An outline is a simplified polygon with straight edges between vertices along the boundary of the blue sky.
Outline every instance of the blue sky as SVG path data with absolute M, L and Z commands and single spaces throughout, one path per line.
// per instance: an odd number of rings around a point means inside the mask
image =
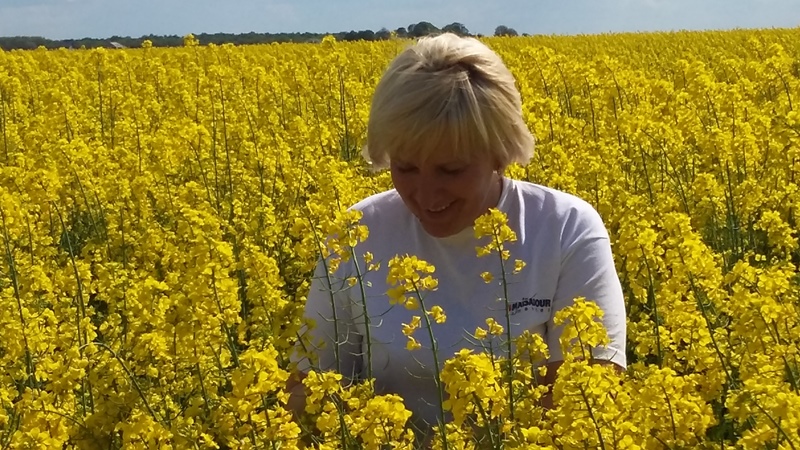
M 452 22 L 461 22 L 473 33 L 491 34 L 496 26 L 502 24 L 530 34 L 587 34 L 629 31 L 652 31 L 780 27 L 800 27 L 800 0 L 467 0 L 453 1 L 403 0 L 381 1 L 355 0 L 17 0 L 0 0 L 0 36 L 31 35 L 54 39 L 121 36 L 138 37 L 145 34 L 182 35 L 192 32 L 289 32 L 296 31 L 329 32 L 385 28 L 392 29 L 425 20 L 440 27 Z

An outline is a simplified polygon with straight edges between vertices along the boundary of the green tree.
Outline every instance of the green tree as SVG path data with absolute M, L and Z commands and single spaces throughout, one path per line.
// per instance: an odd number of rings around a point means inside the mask
M 386 40 L 390 39 L 391 35 L 391 33 L 387 28 L 383 27 L 375 33 L 375 39 L 378 40 Z
M 448 32 L 456 34 L 460 36 L 469 36 L 470 32 L 464 24 L 458 22 L 454 22 L 443 27 L 442 30 L 444 32 Z
M 518 36 L 518 32 L 514 29 L 506 26 L 504 25 L 500 25 L 495 29 L 494 36 Z
M 440 32 L 441 30 L 429 22 L 422 21 L 416 24 L 409 25 L 408 30 L 408 35 L 411 37 L 421 37 Z

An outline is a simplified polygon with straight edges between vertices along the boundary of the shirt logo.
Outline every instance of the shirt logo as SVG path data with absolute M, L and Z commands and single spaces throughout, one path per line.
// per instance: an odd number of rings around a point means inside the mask
M 508 305 L 508 311 L 512 316 L 524 311 L 529 311 L 529 310 L 541 312 L 550 311 L 551 307 L 551 299 L 544 299 L 529 297 L 523 297 L 521 301 L 514 302 Z

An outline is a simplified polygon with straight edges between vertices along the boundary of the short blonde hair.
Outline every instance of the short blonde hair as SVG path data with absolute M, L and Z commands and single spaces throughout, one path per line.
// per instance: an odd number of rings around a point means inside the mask
M 406 49 L 393 60 L 376 87 L 369 116 L 367 140 L 363 155 L 375 170 L 387 168 L 393 157 L 403 156 L 427 158 L 435 152 L 448 152 L 450 156 L 469 159 L 480 153 L 489 153 L 500 170 L 512 163 L 527 164 L 533 155 L 534 139 L 522 116 L 521 98 L 513 76 L 497 54 L 477 39 L 446 33 L 437 36 L 422 38 L 414 45 Z

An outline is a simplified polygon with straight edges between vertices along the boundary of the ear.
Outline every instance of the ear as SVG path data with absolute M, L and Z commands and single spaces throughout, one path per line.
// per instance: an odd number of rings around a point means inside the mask
M 495 172 L 501 174 L 504 172 L 507 165 L 503 164 L 496 156 L 493 159 L 493 163 Z

